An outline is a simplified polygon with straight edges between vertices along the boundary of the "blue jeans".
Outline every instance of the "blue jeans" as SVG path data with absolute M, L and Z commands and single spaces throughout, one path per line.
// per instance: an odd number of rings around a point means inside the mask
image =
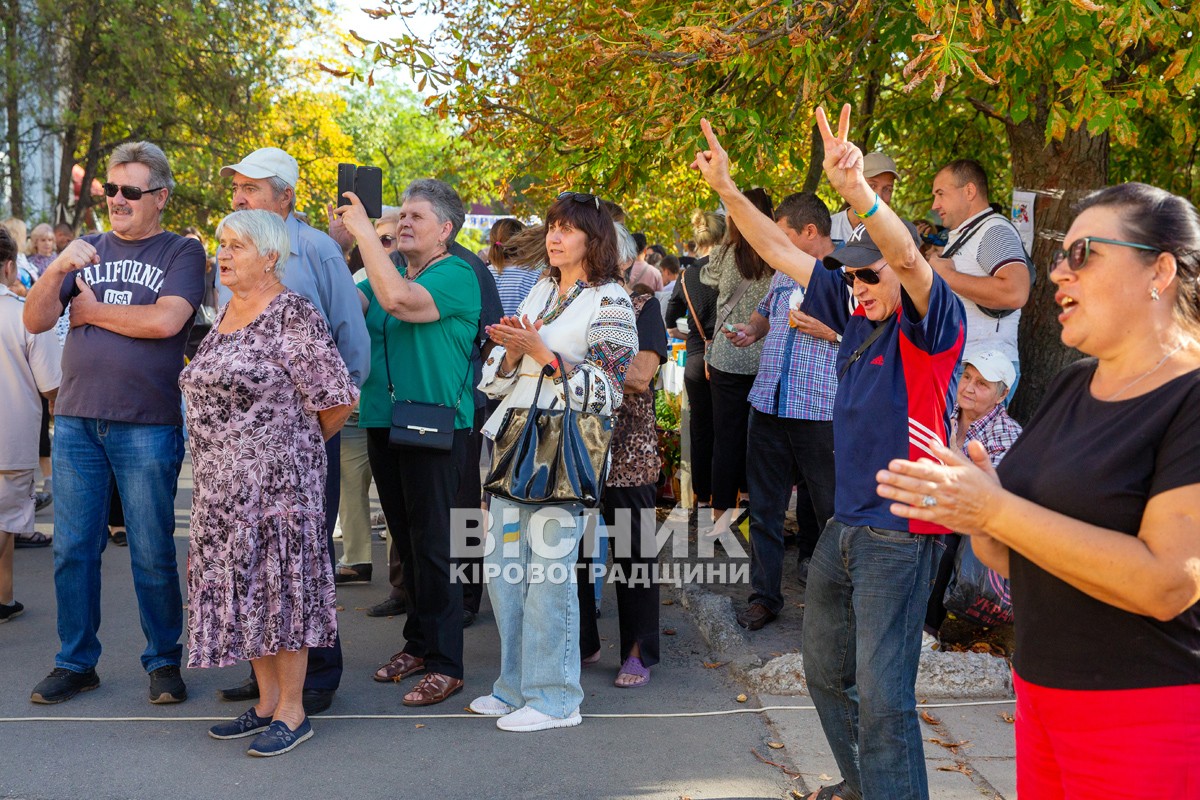
M 488 578 L 487 586 L 501 641 L 501 669 L 492 691 L 496 697 L 514 707 L 529 706 L 552 717 L 565 718 L 578 708 L 585 696 L 580 685 L 579 608 L 574 573 L 579 540 L 583 530 L 582 507 L 575 505 L 552 507 L 532 506 L 492 497 L 489 536 L 495 544 L 484 559 L 485 569 L 500 570 L 500 575 Z M 543 527 L 536 515 L 547 510 L 573 518 L 577 524 L 570 526 L 549 520 Z M 529 568 L 546 571 L 539 581 Z
M 185 448 L 181 426 L 127 423 L 59 415 L 55 422 L 55 446 L 53 450 L 55 536 L 53 545 L 60 649 L 55 666 L 80 672 L 95 668 L 102 650 L 97 635 L 101 622 L 100 583 L 101 555 L 108 541 L 107 520 L 114 479 L 123 503 L 129 551 L 141 623 L 148 644 L 141 658 L 145 671 L 181 663 L 182 602 L 176 558 L 174 501 Z
M 851 791 L 845 800 L 888 798 L 898 800 L 925 800 L 929 796 L 921 734 L 916 709 L 915 684 L 926 606 L 942 546 L 941 537 L 844 524 L 833 518 L 823 530 L 810 564 L 803 633 L 804 666 L 808 688 L 842 775 Z

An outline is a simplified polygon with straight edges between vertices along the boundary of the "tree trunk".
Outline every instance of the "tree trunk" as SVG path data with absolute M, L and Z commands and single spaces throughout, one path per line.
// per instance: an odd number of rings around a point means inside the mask
M 824 149 L 823 141 L 816 125 L 813 124 L 810 135 L 810 152 L 808 160 L 808 169 L 800 191 L 807 192 L 816 192 L 824 173 L 823 169 Z
M 1068 132 L 1062 141 L 1045 142 L 1046 117 L 1038 114 L 1017 125 L 1008 125 L 1008 136 L 1012 159 L 1014 189 L 1037 192 L 1035 204 L 1035 236 L 1031 255 L 1040 272 L 1020 319 L 1019 341 L 1021 372 L 1019 387 L 1010 410 L 1018 421 L 1027 422 L 1040 403 L 1049 383 L 1061 368 L 1083 356 L 1078 351 L 1065 347 L 1060 340 L 1059 309 L 1054 301 L 1056 287 L 1047 274 L 1054 252 L 1063 246 L 1062 239 L 1073 218 L 1072 208 L 1084 195 L 1107 184 L 1109 145 L 1107 134 L 1092 136 L 1084 127 Z
M 7 123 L 5 139 L 7 144 L 11 215 L 18 218 L 25 218 L 23 183 L 20 149 L 20 114 L 19 101 L 22 85 L 20 73 L 21 67 L 20 60 L 21 40 L 18 28 L 21 12 L 18 0 L 8 0 L 3 15 L 5 61 L 4 66 L 6 82 L 4 102 Z

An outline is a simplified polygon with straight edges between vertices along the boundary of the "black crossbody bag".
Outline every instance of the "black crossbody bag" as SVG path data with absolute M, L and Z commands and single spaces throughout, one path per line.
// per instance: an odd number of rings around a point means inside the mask
M 392 404 L 392 421 L 389 436 L 389 444 L 393 447 L 416 447 L 440 451 L 452 450 L 457 409 L 473 371 L 473 364 L 468 350 L 467 357 L 467 373 L 455 403 L 451 406 L 407 400 L 396 401 L 388 354 L 386 327 L 391 318 L 389 314 L 384 320 L 383 329 L 384 361 L 388 380 L 387 388 Z

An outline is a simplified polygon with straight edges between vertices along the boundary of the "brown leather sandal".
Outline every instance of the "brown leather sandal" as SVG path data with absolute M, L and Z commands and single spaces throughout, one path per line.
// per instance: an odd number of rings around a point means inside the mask
M 405 695 L 402 703 L 407 706 L 426 706 L 440 703 L 463 689 L 464 684 L 463 680 L 438 673 L 427 673 L 412 691 Z
M 389 662 L 375 672 L 373 678 L 377 682 L 398 682 L 411 675 L 425 670 L 424 659 L 416 657 L 404 652 L 399 652 L 390 657 Z

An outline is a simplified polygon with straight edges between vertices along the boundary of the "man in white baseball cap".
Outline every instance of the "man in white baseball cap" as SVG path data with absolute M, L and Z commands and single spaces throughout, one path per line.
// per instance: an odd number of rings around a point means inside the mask
M 370 343 L 359 294 L 339 246 L 331 237 L 299 220 L 295 213 L 295 195 L 299 169 L 296 160 L 282 149 L 267 146 L 251 153 L 240 162 L 221 168 L 220 175 L 232 178 L 232 206 L 235 211 L 251 209 L 266 210 L 278 214 L 285 221 L 290 240 L 290 252 L 282 273 L 283 286 L 309 299 L 326 319 L 335 343 L 356 385 L 361 387 L 370 369 Z M 340 638 L 333 648 L 310 648 L 303 698 L 306 714 L 316 714 L 328 708 L 340 683 L 342 661 Z M 340 434 L 327 441 L 326 524 L 330 555 L 335 555 L 332 535 L 340 500 Z M 217 692 L 222 699 L 238 703 L 260 696 L 254 675 L 239 685 Z M 218 284 L 219 302 L 227 302 L 231 292 Z
M 864 156 L 863 174 L 869 186 L 876 192 L 883 203 L 890 205 L 896 181 L 899 177 L 898 168 L 894 160 L 883 152 L 872 152 Z M 831 216 L 831 238 L 837 246 L 849 240 L 852 232 L 862 221 L 854 211 L 849 207 Z

